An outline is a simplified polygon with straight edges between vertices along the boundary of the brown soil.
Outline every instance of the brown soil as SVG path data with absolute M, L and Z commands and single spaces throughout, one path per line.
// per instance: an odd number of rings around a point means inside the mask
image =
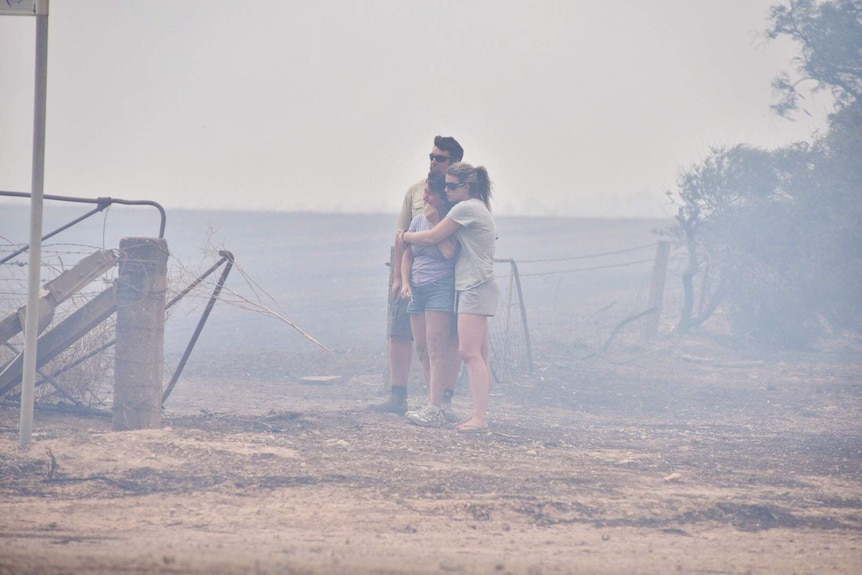
M 655 352 L 577 359 L 577 349 L 542 349 L 535 375 L 497 384 L 492 399 L 492 429 L 483 435 L 414 427 L 398 417 L 369 413 L 365 405 L 381 398 L 379 355 L 370 360 L 355 350 L 326 365 L 313 358 L 318 375 L 341 375 L 335 381 L 305 382 L 296 376 L 280 377 L 289 358 L 260 360 L 254 378 L 232 373 L 223 366 L 182 381 L 168 403 L 162 429 L 116 433 L 109 418 L 38 409 L 31 445 L 18 449 L 18 410 L 9 404 L 0 412 L 0 573 L 517 573 L 710 573 L 862 573 L 862 354 L 856 345 L 805 354 L 752 357 L 694 336 Z M 461 388 L 454 405 L 467 415 L 470 393 Z

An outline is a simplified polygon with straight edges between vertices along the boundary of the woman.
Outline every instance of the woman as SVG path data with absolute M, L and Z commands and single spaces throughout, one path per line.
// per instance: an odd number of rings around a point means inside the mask
M 490 347 L 487 317 L 495 315 L 499 295 L 493 272 L 496 231 L 490 208 L 491 184 L 486 169 L 460 162 L 450 165 L 445 177 L 446 194 L 449 201 L 457 203 L 442 220 L 429 231 L 402 232 L 401 238 L 406 244 L 427 246 L 436 245 L 450 237 L 457 239 L 460 248 L 455 267 L 456 307 L 459 344 L 459 355 L 466 367 L 470 383 L 473 408 L 471 418 L 457 427 L 466 432 L 486 430 L 488 426 L 487 415 L 491 384 Z
M 420 410 L 407 412 L 406 417 L 411 423 L 429 427 L 442 427 L 448 422 L 442 406 L 448 396 L 451 402 L 451 393 L 454 388 L 460 366 L 453 332 L 455 295 L 455 256 L 459 247 L 452 237 L 435 245 L 429 246 L 412 245 L 404 249 L 401 267 L 401 298 L 408 301 L 407 311 L 410 315 L 410 322 L 416 348 L 429 388 L 429 404 Z M 447 201 L 444 189 L 444 177 L 442 173 L 431 173 L 427 179 L 424 194 L 424 213 L 415 217 L 409 227 L 409 232 L 430 230 L 446 215 L 454 204 Z

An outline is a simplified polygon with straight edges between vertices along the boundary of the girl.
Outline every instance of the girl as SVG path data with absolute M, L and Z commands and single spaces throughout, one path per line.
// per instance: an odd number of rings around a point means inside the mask
M 458 249 L 457 241 L 450 237 L 433 246 L 405 246 L 401 268 L 401 297 L 409 302 L 407 307 L 416 348 L 429 388 L 429 403 L 421 409 L 407 412 L 406 417 L 411 423 L 429 427 L 446 426 L 451 408 L 451 397 L 460 367 L 453 330 L 455 305 L 455 256 Z M 424 195 L 424 212 L 413 219 L 407 232 L 430 230 L 446 215 L 454 204 L 446 199 L 443 173 L 432 173 L 427 180 Z

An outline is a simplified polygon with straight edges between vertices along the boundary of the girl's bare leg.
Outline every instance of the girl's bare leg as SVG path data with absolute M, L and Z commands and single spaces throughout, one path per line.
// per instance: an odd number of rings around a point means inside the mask
M 428 345 L 426 337 L 426 326 L 425 315 L 421 313 L 410 314 L 411 327 L 418 358 L 423 371 L 426 385 L 430 387 L 431 378 Z
M 447 312 L 431 311 L 425 311 L 425 318 L 427 349 L 430 366 L 429 389 L 429 400 L 432 405 L 439 407 L 441 406 L 447 382 L 447 351 L 452 319 L 452 314 Z

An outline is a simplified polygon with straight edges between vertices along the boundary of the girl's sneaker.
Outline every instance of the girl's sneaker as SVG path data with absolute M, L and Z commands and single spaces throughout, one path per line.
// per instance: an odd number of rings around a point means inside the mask
M 415 411 L 407 411 L 406 416 L 407 420 L 416 425 L 427 427 L 443 427 L 447 425 L 447 421 L 441 408 L 429 404 L 419 410 Z

